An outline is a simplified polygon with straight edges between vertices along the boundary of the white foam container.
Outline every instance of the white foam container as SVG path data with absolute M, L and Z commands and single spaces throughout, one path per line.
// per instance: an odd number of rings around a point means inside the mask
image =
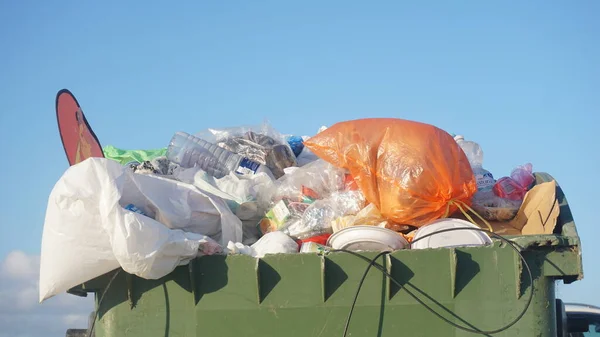
M 412 249 L 424 249 L 431 248 L 454 247 L 482 246 L 491 244 L 493 240 L 485 233 L 478 230 L 459 230 L 446 232 L 435 234 L 415 242 L 415 240 L 425 236 L 445 229 L 458 228 L 474 228 L 479 229 L 479 227 L 467 221 L 460 219 L 455 219 L 447 218 L 435 221 L 418 229 L 415 233 L 413 240 Z
M 409 244 L 400 234 L 385 228 L 374 226 L 352 226 L 343 229 L 330 236 L 327 242 L 327 246 L 337 249 L 343 249 L 353 251 L 394 251 L 408 248 Z

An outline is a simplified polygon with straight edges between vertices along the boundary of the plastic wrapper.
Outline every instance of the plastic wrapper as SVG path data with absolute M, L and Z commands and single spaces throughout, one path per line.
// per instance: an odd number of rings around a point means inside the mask
M 124 165 L 131 163 L 140 163 L 144 162 L 149 161 L 158 157 L 162 157 L 166 155 L 167 150 L 166 148 L 149 150 L 126 150 L 117 148 L 111 145 L 106 145 L 103 149 L 104 156 L 109 159 L 112 159 Z
M 336 124 L 306 141 L 304 145 L 321 158 L 336 166 L 348 169 L 369 202 L 374 204 L 385 218 L 397 224 L 421 226 L 452 213 L 459 208 L 455 205 L 461 203 L 470 204 L 471 199 L 477 188 L 474 176 L 467 157 L 451 135 L 440 129 L 431 125 L 399 119 L 379 119 L 375 118 L 349 121 Z
M 285 171 L 290 172 L 278 180 L 270 191 L 264 191 L 266 199 L 265 201 L 269 203 L 275 203 L 282 199 L 287 199 L 300 202 L 309 198 L 314 200 L 323 198 L 334 192 L 345 190 L 349 179 L 346 170 L 338 168 L 322 160 L 318 160 L 300 168 L 290 168 Z
M 355 215 L 348 215 L 342 216 L 332 221 L 332 228 L 334 233 L 339 231 L 347 227 L 365 225 L 383 227 L 401 233 L 407 233 L 415 229 L 415 227 L 406 225 L 399 225 L 389 221 L 383 217 L 374 204 L 369 204 Z
M 242 254 L 260 258 L 270 254 L 282 254 L 297 253 L 299 248 L 298 244 L 292 238 L 281 232 L 272 232 L 265 235 L 252 245 L 250 246 L 244 245 L 240 243 L 229 242 L 227 246 L 228 249 L 231 254 Z
M 504 177 L 498 180 L 495 184 L 492 191 L 480 192 L 476 193 L 473 198 L 473 209 L 486 220 L 495 221 L 510 221 L 515 217 L 521 206 L 524 197 L 535 180 L 532 171 L 532 164 L 528 164 L 518 167 L 513 170 L 510 177 Z
M 339 231 L 345 228 L 358 225 L 370 225 L 384 227 L 388 226 L 388 221 L 384 218 L 374 204 L 369 204 L 355 215 L 348 215 L 340 217 L 332 221 L 332 228 L 334 233 Z
M 303 143 L 304 139 L 302 137 L 296 136 L 290 135 L 292 136 L 286 136 L 286 139 L 288 144 L 292 150 L 295 156 L 298 157 L 301 153 L 304 148 L 304 144 Z
M 172 176 L 180 167 L 179 165 L 168 160 L 166 156 L 161 156 L 150 160 L 139 162 L 133 162 L 128 164 L 128 167 L 136 173 L 143 174 L 153 174 L 165 176 Z
M 535 180 L 535 176 L 533 174 L 533 168 L 531 163 L 524 164 L 526 165 L 516 167 L 511 173 L 511 178 L 520 184 L 523 188 L 529 189 Z
M 502 198 L 496 195 L 491 190 L 486 192 L 479 192 L 474 195 L 472 205 L 473 210 L 474 210 L 485 219 L 491 221 L 510 221 L 515 217 L 522 203 L 522 200 L 513 200 Z
M 210 128 L 202 131 L 195 134 L 195 136 L 204 139 L 209 142 L 216 143 L 224 141 L 230 138 L 243 136 L 245 134 L 251 132 L 267 136 L 273 139 L 277 144 L 285 144 L 286 140 L 284 136 L 272 127 L 267 121 L 259 125 L 247 126 L 240 126 L 225 128 Z
M 196 136 L 213 143 L 232 152 L 243 156 L 251 160 L 266 166 L 271 170 L 275 177 L 279 178 L 284 174 L 283 169 L 292 166 L 297 166 L 296 157 L 285 137 L 276 131 L 266 123 L 259 127 L 243 127 L 220 129 L 209 129 L 203 132 L 196 134 Z
M 291 202 L 284 200 L 280 200 L 267 214 L 261 222 L 260 226 L 263 233 L 279 230 L 292 237 L 298 239 L 304 239 L 333 231 L 332 226 L 332 222 L 336 219 L 342 216 L 358 213 L 364 206 L 364 197 L 361 192 L 357 191 L 334 192 L 326 198 L 309 202 Z
M 532 171 L 532 164 L 527 164 L 522 166 L 519 166 L 512 171 L 510 177 L 504 177 L 498 180 L 494 186 L 493 190 L 496 195 L 502 198 L 513 200 L 522 200 L 529 189 L 535 180 Z
M 306 136 L 302 136 L 302 149 L 298 155 L 297 153 L 297 164 L 300 168 L 306 165 L 319 159 L 310 149 L 304 146 L 304 144 L 310 137 Z M 317 132 L 318 133 L 323 131 L 327 129 L 327 127 L 326 126 L 322 126 Z
M 310 204 L 317 200 L 325 198 L 336 192 L 348 190 L 352 187 L 353 180 L 348 175 L 345 170 L 336 167 L 322 160 L 318 160 L 300 168 L 286 168 L 287 174 L 281 178 L 269 189 L 263 189 L 257 195 L 261 207 L 269 210 L 260 225 L 263 233 L 282 228 L 283 223 L 300 219 Z
M 232 173 L 220 179 L 215 178 L 199 168 L 176 169 L 173 176 L 178 180 L 187 183 L 192 184 L 204 192 L 207 192 L 224 200 L 235 215 L 242 221 L 243 235 L 242 244 L 251 244 L 257 241 L 260 237 L 260 233 L 256 225 L 264 215 L 266 211 L 265 207 L 260 206 L 265 204 L 259 202 L 260 191 L 271 189 L 274 182 L 271 177 L 264 173 L 260 173 L 247 178 Z

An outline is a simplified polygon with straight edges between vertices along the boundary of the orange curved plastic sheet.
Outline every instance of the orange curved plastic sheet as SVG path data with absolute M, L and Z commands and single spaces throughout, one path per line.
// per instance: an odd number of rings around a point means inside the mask
M 336 166 L 348 169 L 368 201 L 376 205 L 384 217 L 396 223 L 410 225 L 419 227 L 457 211 L 454 200 L 470 205 L 471 198 L 477 189 L 475 179 L 467 157 L 451 135 L 432 125 L 407 120 L 374 118 L 348 121 L 336 124 L 306 141 L 304 145 L 321 158 Z

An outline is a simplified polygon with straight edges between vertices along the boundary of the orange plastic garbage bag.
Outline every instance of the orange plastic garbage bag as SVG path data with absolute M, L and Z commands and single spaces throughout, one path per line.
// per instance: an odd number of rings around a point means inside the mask
M 318 156 L 336 166 L 348 169 L 368 201 L 376 205 L 384 217 L 396 223 L 420 227 L 442 217 L 448 216 L 458 210 L 461 204 L 470 205 L 471 198 L 477 189 L 475 179 L 467 157 L 451 135 L 432 125 L 406 120 L 387 118 L 374 118 L 348 121 L 336 124 L 306 141 L 305 146 Z

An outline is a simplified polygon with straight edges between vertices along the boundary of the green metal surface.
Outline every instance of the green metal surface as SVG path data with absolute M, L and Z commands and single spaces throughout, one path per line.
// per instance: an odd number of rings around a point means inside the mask
M 217 337 L 236 336 L 276 337 L 341 336 L 346 319 L 359 282 L 368 264 L 355 256 L 343 253 L 335 253 L 325 256 L 310 254 L 274 255 L 259 259 L 242 256 L 209 256 L 196 259 L 188 266 L 182 266 L 161 280 L 146 280 L 119 272 L 98 308 L 99 319 L 96 324 L 96 337 L 139 336 L 168 336 Z M 570 282 L 583 277 L 579 241 L 571 213 L 559 187 L 557 195 L 561 204 L 561 215 L 556 235 L 524 236 L 510 238 L 520 245 L 533 274 L 532 285 L 516 251 L 497 241 L 493 246 L 449 249 L 409 250 L 395 252 L 378 260 L 403 285 L 399 288 L 376 269 L 372 268 L 362 288 L 350 326 L 349 336 L 476 336 L 453 327 L 430 312 L 434 311 L 456 323 L 473 329 L 494 330 L 512 321 L 523 310 L 533 285 L 534 293 L 533 300 L 525 316 L 511 328 L 493 336 L 555 336 L 555 280 L 560 279 Z M 112 274 L 107 274 L 80 287 L 79 291 L 95 292 L 97 301 Z M 537 174 L 538 182 L 547 181 L 552 177 Z M 424 302 L 426 307 L 418 303 L 409 292 Z M 377 253 L 364 253 L 371 259 Z

